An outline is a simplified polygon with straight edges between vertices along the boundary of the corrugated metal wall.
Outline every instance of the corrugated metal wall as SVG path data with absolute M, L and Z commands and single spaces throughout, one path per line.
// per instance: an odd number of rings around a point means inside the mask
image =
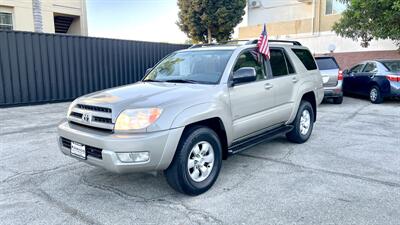
M 0 31 L 0 107 L 15 105 L 30 104 L 71 100 L 84 94 L 103 89 L 135 82 L 141 79 L 147 68 L 151 67 L 167 54 L 179 49 L 187 48 L 187 45 L 145 42 L 73 36 L 11 31 Z

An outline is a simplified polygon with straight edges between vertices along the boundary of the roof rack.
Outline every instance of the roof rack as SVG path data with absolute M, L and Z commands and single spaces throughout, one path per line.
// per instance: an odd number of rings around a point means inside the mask
M 245 42 L 244 44 L 248 44 L 249 40 L 229 40 L 225 41 L 217 43 L 210 43 L 198 44 L 194 44 L 190 47 L 188 48 L 190 49 L 194 48 L 198 48 L 212 46 L 224 45 L 232 43 Z
M 195 44 L 189 47 L 189 49 L 198 48 L 209 46 L 214 46 L 219 44 L 217 43 L 206 43 L 204 44 Z
M 210 46 L 215 46 L 227 44 L 232 43 L 245 42 L 244 45 L 246 45 L 257 44 L 258 40 L 259 39 L 254 39 L 250 40 L 231 40 L 218 43 L 213 43 L 199 44 L 195 44 L 188 48 L 190 49 L 194 48 L 198 48 Z M 296 46 L 302 46 L 300 42 L 296 41 L 282 40 L 269 40 L 269 43 L 288 43 L 292 44 Z
M 274 43 L 290 43 L 297 46 L 302 46 L 300 42 L 296 41 L 282 40 L 269 40 L 269 42 Z
M 300 42 L 296 41 L 282 40 L 270 40 L 267 42 L 272 43 L 288 43 L 298 46 L 302 46 Z M 258 40 L 259 39 L 252 39 L 254 40 L 250 40 L 245 44 L 257 44 Z

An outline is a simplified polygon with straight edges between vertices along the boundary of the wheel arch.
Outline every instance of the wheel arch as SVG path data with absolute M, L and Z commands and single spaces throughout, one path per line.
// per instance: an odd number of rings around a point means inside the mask
M 390 83 L 386 78 L 385 76 L 376 76 L 374 79 L 369 82 L 368 87 L 368 91 L 367 95 L 369 95 L 369 93 L 373 86 L 377 86 L 379 89 L 382 95 L 385 96 L 389 93 L 390 93 Z
M 223 159 L 227 159 L 228 155 L 228 143 L 226 130 L 223 121 L 218 117 L 213 117 L 211 118 L 205 119 L 200 121 L 194 122 L 191 123 L 186 125 L 183 132 L 184 132 L 191 128 L 191 127 L 198 126 L 204 126 L 209 128 L 213 130 L 218 136 L 220 140 L 222 149 L 222 157 Z
M 305 100 L 309 102 L 312 106 L 314 113 L 314 117 L 313 119 L 315 123 L 317 116 L 317 111 L 316 96 L 314 92 L 312 91 L 304 93 L 301 99 L 301 100 Z
M 222 102 L 205 102 L 187 108 L 177 115 L 171 124 L 171 128 L 180 127 L 184 127 L 185 131 L 189 127 L 197 125 L 202 125 L 214 130 L 218 135 L 221 141 L 223 153 L 223 159 L 226 159 L 227 155 L 227 149 L 229 145 L 232 141 L 232 120 L 230 111 L 230 107 L 226 105 Z
M 317 116 L 317 98 L 315 93 L 313 93 L 315 92 L 311 90 L 309 91 L 305 91 L 305 92 L 301 94 L 301 98 L 297 98 L 299 99 L 295 102 L 294 109 L 288 123 L 289 124 L 293 122 L 297 114 L 298 110 L 300 106 L 301 101 L 304 100 L 309 101 L 312 106 L 314 112 L 314 116 L 313 120 L 315 123 Z

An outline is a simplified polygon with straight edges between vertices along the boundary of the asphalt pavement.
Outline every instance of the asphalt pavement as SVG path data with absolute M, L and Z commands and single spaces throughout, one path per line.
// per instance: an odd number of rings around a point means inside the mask
M 119 175 L 86 164 L 65 156 L 58 150 L 56 140 L 56 125 L 66 114 L 68 103 L 62 103 L 0 109 L 0 224 L 274 224 L 357 224 L 400 225 L 400 101 L 388 101 L 379 105 L 375 105 L 366 100 L 346 97 L 342 105 L 325 103 L 319 107 L 318 116 L 312 136 L 308 142 L 300 145 L 287 142 L 284 137 L 257 146 L 223 161 L 223 165 L 219 178 L 211 190 L 197 197 L 189 197 L 175 192 L 168 186 L 162 173 L 146 173 Z

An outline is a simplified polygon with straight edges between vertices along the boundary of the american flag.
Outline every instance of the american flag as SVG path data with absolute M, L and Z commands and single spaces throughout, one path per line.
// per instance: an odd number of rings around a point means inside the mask
M 270 51 L 268 41 L 268 34 L 266 30 L 266 25 L 264 24 L 263 30 L 258 40 L 257 45 L 258 51 L 262 54 L 269 59 L 270 57 Z

